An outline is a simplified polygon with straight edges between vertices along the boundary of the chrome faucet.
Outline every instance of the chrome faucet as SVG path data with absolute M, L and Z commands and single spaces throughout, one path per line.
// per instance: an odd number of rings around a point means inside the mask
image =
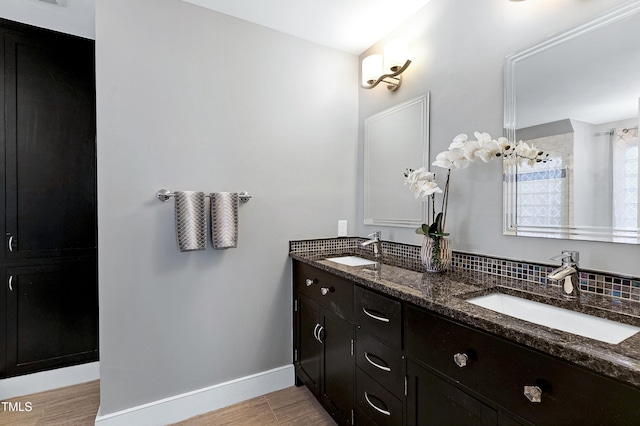
M 579 279 L 577 270 L 579 258 L 579 251 L 563 251 L 560 255 L 552 257 L 551 260 L 561 259 L 562 265 L 551 272 L 547 276 L 548 279 L 560 281 L 563 280 L 562 286 L 563 294 L 566 298 L 576 298 L 579 294 Z
M 370 239 L 362 243 L 360 246 L 365 247 L 373 244 L 373 248 L 374 256 L 376 259 L 380 258 L 382 254 L 381 247 L 381 231 L 376 231 L 366 236 Z

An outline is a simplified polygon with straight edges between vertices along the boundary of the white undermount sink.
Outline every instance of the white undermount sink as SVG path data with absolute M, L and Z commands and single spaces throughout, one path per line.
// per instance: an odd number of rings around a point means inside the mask
M 373 265 L 377 262 L 367 259 L 356 256 L 342 256 L 344 257 L 327 258 L 326 260 L 348 266 L 358 266 Z
M 612 344 L 617 344 L 637 333 L 640 328 L 630 325 L 569 310 L 500 293 L 492 293 L 488 295 L 467 299 L 467 302 L 507 315 L 548 327 Z

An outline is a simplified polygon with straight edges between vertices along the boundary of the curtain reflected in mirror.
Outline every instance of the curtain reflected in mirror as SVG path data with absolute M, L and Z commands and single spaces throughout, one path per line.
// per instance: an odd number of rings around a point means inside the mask
M 640 46 L 640 3 L 622 5 L 590 22 L 507 57 L 505 64 L 505 132 L 511 143 L 522 140 L 548 155 L 548 161 L 531 164 L 504 164 L 504 212 L 505 234 L 513 235 L 633 243 L 639 243 L 638 185 L 639 181 L 638 132 L 640 97 Z

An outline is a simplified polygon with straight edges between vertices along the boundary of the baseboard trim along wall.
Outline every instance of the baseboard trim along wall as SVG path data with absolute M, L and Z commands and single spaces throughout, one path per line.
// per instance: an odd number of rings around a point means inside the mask
M 94 423 L 98 426 L 137 426 L 167 424 L 181 421 L 197 415 L 221 408 L 294 385 L 294 369 L 293 364 L 281 367 L 189 392 L 102 416 L 100 409 Z
M 84 364 L 14 377 L 0 380 L 0 400 L 5 400 L 12 398 L 78 384 L 87 382 L 99 379 L 99 362 L 93 362 Z

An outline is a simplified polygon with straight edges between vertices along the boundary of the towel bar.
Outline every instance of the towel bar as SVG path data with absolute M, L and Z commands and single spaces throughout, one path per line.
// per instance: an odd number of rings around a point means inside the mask
M 160 201 L 165 202 L 175 195 L 174 193 L 166 189 L 161 189 L 157 191 L 156 196 Z M 252 195 L 245 191 L 238 193 L 239 201 L 242 203 L 247 203 L 252 197 Z M 209 194 L 204 196 L 209 197 Z

